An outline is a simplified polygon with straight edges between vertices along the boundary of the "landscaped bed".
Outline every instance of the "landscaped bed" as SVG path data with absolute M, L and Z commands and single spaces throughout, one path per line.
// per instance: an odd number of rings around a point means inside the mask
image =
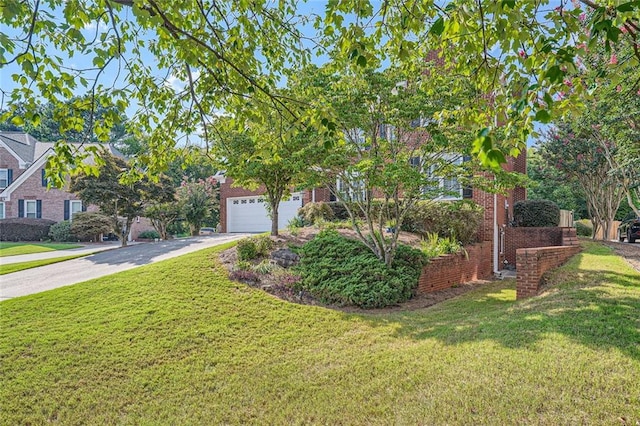
M 226 278 L 227 271 L 217 262 L 220 249 L 206 250 L 104 278 L 0 303 L 0 424 L 8 424 L 270 424 L 636 424 L 640 419 L 640 275 L 604 246 L 586 243 L 584 251 L 548 279 L 552 285 L 544 295 L 516 302 L 514 280 L 493 282 L 427 309 L 356 314 L 290 303 Z

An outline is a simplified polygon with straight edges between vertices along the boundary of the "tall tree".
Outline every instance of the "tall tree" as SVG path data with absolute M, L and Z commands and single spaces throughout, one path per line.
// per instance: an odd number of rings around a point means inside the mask
M 179 210 L 189 224 L 191 235 L 194 236 L 198 235 L 202 224 L 205 219 L 210 216 L 213 210 L 218 208 L 219 201 L 218 196 L 218 182 L 211 176 L 205 179 L 189 180 L 183 181 L 177 191 L 177 197 L 179 204 Z
M 570 178 L 553 164 L 549 164 L 540 152 L 540 148 L 534 147 L 527 150 L 527 174 L 531 181 L 527 191 L 527 198 L 534 200 L 550 200 L 556 203 L 562 209 L 573 211 L 575 220 L 579 219 L 588 218 L 586 199 L 580 187 L 575 179 Z
M 143 214 L 147 200 L 151 199 L 157 202 L 168 201 L 172 198 L 171 192 L 166 191 L 159 185 L 147 180 L 142 180 L 132 183 L 123 183 L 121 179 L 130 167 L 124 159 L 103 152 L 98 167 L 98 174 L 89 174 L 82 172 L 71 178 L 70 191 L 75 193 L 82 199 L 83 203 L 97 205 L 103 213 L 111 218 L 112 232 L 120 239 L 122 246 L 126 246 L 129 233 L 134 219 Z
M 291 194 L 291 190 L 300 186 L 308 181 L 311 170 L 319 164 L 329 153 L 322 137 L 310 127 L 302 130 L 274 112 L 267 112 L 239 129 L 233 120 L 223 119 L 226 131 L 220 132 L 214 151 L 220 159 L 220 167 L 225 170 L 226 175 L 234 179 L 234 185 L 255 189 L 263 185 L 271 219 L 271 235 L 278 236 L 279 206 L 281 201 L 287 199 Z
M 333 190 L 336 197 L 345 204 L 358 237 L 379 259 L 389 265 L 393 262 L 403 221 L 418 200 L 460 196 L 463 184 L 468 184 L 473 173 L 471 162 L 464 162 L 464 157 L 470 153 L 473 134 L 464 131 L 452 118 L 435 118 L 435 112 L 461 104 L 463 96 L 451 96 L 446 79 L 438 78 L 441 83 L 434 90 L 424 91 L 420 80 L 436 78 L 428 73 L 409 76 L 397 69 L 390 69 L 383 72 L 356 68 L 346 75 L 339 76 L 325 69 L 309 69 L 301 75 L 300 86 L 306 86 L 309 102 L 332 107 L 337 125 L 335 136 L 336 141 L 330 155 L 324 157 L 318 177 Z M 386 227 L 394 227 L 397 231 L 385 236 Z M 364 218 L 363 225 L 359 221 L 360 216 Z
M 624 195 L 623 191 L 616 176 L 612 173 L 612 169 L 607 158 L 615 150 L 615 145 L 610 142 L 608 150 L 601 147 L 600 141 L 594 138 L 590 123 L 578 121 L 560 123 L 555 128 L 550 130 L 540 142 L 544 155 L 548 162 L 553 165 L 570 179 L 575 179 L 585 196 L 587 203 L 587 210 L 593 225 L 594 238 L 599 228 L 603 230 L 603 239 L 609 239 L 611 233 L 613 221 Z

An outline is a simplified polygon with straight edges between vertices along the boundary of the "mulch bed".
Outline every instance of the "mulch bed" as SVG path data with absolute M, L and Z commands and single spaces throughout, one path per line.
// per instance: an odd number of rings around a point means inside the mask
M 261 289 L 274 296 L 293 303 L 320 306 L 348 313 L 367 313 L 372 314 L 419 310 L 429 307 L 472 290 L 489 281 L 480 281 L 472 283 L 461 284 L 451 288 L 427 294 L 416 295 L 410 300 L 402 304 L 376 309 L 363 309 L 352 306 L 344 306 L 326 305 L 305 292 L 295 292 L 279 283 L 277 277 L 267 274 L 261 276 L 260 282 L 245 282 L 250 286 Z M 276 243 L 276 249 L 289 247 L 291 245 L 300 246 L 314 237 L 318 231 L 313 229 L 302 228 L 296 236 L 287 233 L 272 238 Z M 228 271 L 232 270 L 237 261 L 236 247 L 232 247 L 220 253 L 219 260 Z M 402 239 L 409 243 L 418 238 L 410 235 Z M 353 236 L 354 232 L 350 230 L 338 230 L 343 234 Z

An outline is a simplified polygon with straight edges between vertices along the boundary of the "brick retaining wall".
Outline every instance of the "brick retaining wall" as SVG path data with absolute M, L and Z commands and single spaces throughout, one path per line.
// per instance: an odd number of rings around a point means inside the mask
M 561 265 L 580 251 L 580 247 L 576 245 L 517 249 L 516 253 L 517 283 L 517 299 L 535 296 L 539 291 L 543 274 L 548 271 Z
M 431 260 L 423 269 L 419 281 L 417 293 L 422 294 L 449 288 L 455 285 L 472 281 L 487 279 L 492 276 L 492 241 L 487 241 L 471 246 L 465 248 L 468 255 L 468 259 L 464 254 L 448 255 L 439 257 Z

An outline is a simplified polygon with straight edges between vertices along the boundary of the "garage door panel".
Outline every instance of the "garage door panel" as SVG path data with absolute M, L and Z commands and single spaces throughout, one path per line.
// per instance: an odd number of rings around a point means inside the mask
M 227 199 L 227 232 L 263 232 L 270 231 L 271 227 L 271 220 L 267 213 L 267 203 L 263 196 L 248 196 L 246 197 L 235 197 Z M 281 202 L 279 208 L 279 228 L 284 228 L 292 218 L 296 216 L 298 210 L 302 205 L 302 199 L 301 194 L 296 193 L 289 200 Z

